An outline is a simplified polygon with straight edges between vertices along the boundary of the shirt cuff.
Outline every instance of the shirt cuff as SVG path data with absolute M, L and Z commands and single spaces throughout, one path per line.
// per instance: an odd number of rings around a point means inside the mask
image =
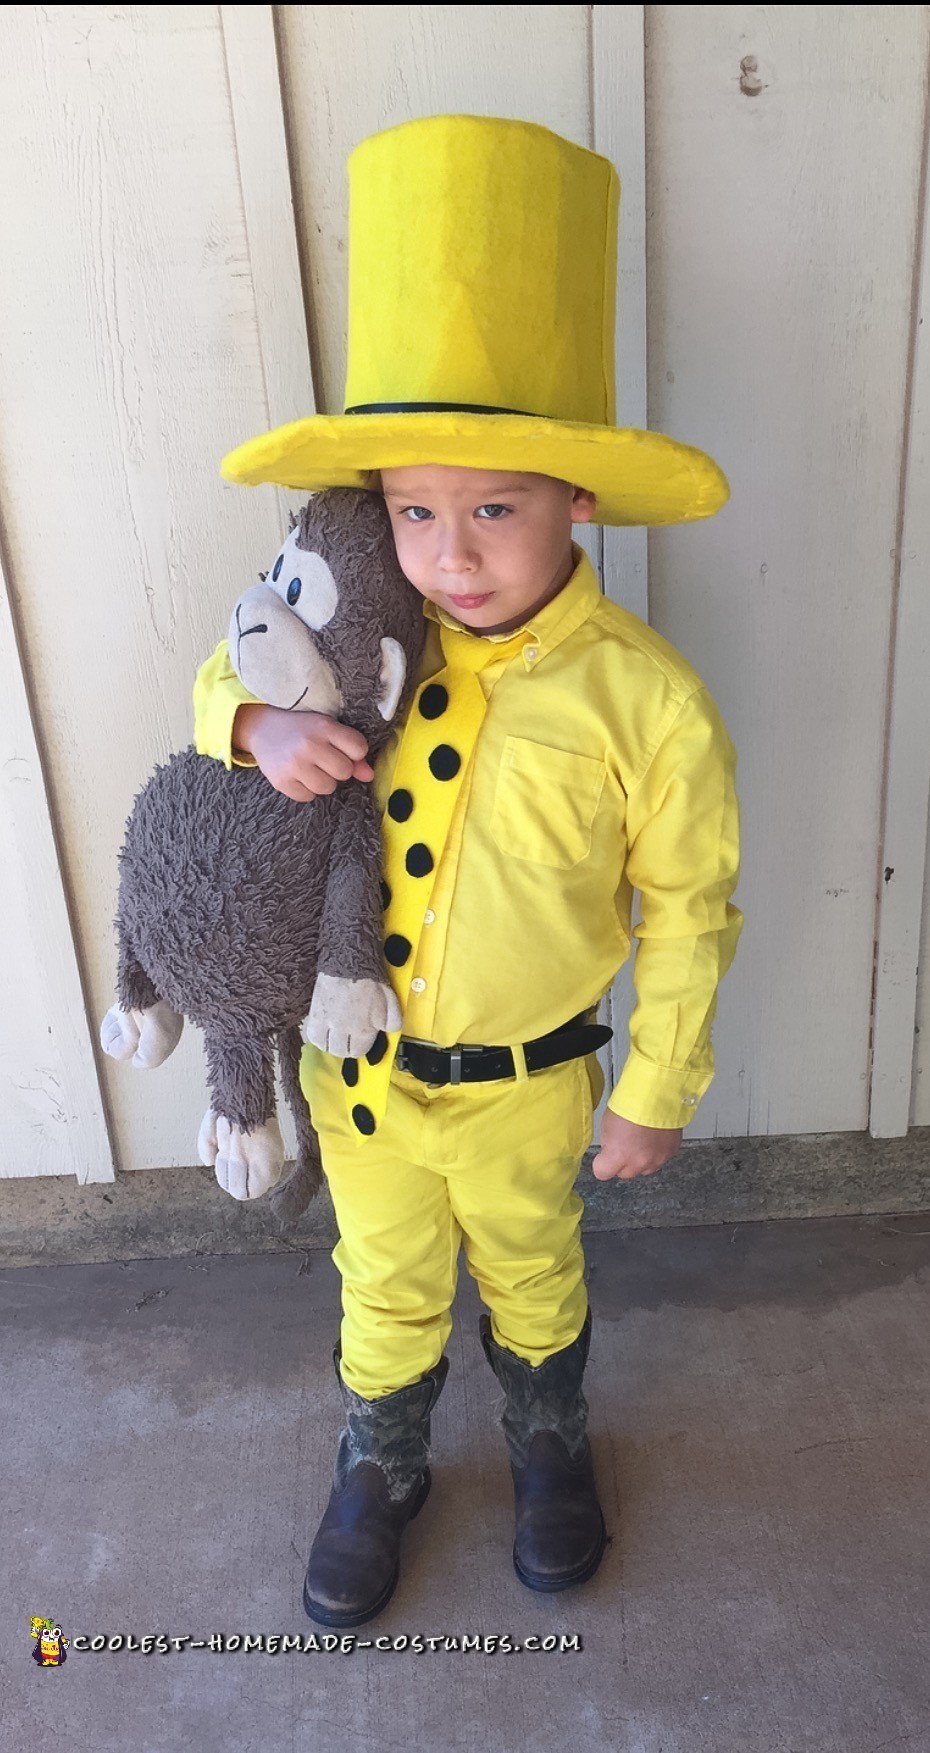
M 229 771 L 235 766 L 254 767 L 258 765 L 252 755 L 233 748 L 232 738 L 235 715 L 240 705 L 254 702 L 254 697 L 242 689 L 240 698 L 229 683 L 213 685 L 212 689 L 199 677 L 194 691 L 195 713 L 195 748 L 197 753 L 220 760 Z
M 258 764 L 254 756 L 242 750 L 234 749 L 230 741 L 230 766 L 249 767 L 257 767 Z
M 619 1116 L 637 1124 L 664 1129 L 682 1129 L 694 1119 L 699 1103 L 714 1078 L 713 1065 L 699 1074 L 692 1069 L 660 1066 L 631 1050 L 618 1082 L 608 1099 L 607 1107 Z

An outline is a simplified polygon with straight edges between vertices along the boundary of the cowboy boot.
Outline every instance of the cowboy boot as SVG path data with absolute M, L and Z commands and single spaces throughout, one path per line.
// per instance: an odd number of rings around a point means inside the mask
M 449 1366 L 446 1355 L 417 1381 L 380 1398 L 366 1400 L 344 1383 L 340 1368 L 341 1347 L 338 1343 L 332 1354 L 345 1408 L 345 1426 L 340 1438 L 329 1502 L 311 1547 L 303 1591 L 303 1603 L 309 1618 L 328 1626 L 349 1627 L 367 1622 L 387 1606 L 399 1577 L 399 1548 L 405 1525 L 416 1516 L 426 1500 L 432 1480 L 429 1467 L 430 1415 L 445 1382 Z
M 588 1408 L 581 1386 L 590 1343 L 591 1315 L 589 1307 L 581 1333 L 572 1344 L 535 1366 L 493 1341 L 489 1315 L 482 1315 L 479 1325 L 483 1348 L 506 1398 L 500 1421 L 508 1444 L 514 1488 L 516 1525 L 513 1560 L 518 1577 L 526 1586 L 539 1591 L 555 1591 L 587 1580 L 596 1571 L 608 1540 L 594 1478 L 593 1458 L 586 1430 Z

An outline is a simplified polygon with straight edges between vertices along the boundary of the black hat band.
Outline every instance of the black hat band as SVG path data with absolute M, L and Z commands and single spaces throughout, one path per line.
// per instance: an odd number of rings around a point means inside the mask
M 390 414 L 423 412 L 427 413 L 450 412 L 463 412 L 495 415 L 500 414 L 517 415 L 539 419 L 525 410 L 491 406 L 438 402 L 383 402 L 357 405 L 344 409 L 345 415 Z

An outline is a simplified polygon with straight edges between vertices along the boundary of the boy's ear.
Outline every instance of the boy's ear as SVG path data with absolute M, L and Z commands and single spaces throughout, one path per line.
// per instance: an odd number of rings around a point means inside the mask
M 596 497 L 591 491 L 575 486 L 573 490 L 571 513 L 573 523 L 585 523 L 593 521 L 596 515 L 597 505 Z
M 389 636 L 381 639 L 381 662 L 379 686 L 378 710 L 387 723 L 394 717 L 405 681 L 407 668 L 405 654 L 399 642 Z

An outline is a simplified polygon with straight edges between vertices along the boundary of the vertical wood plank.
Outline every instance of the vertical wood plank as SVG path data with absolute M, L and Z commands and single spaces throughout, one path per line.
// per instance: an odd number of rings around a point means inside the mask
M 646 357 L 645 112 L 644 7 L 634 5 L 591 7 L 591 146 L 612 161 L 621 179 L 615 345 L 618 426 L 647 426 Z M 648 621 L 646 528 L 602 528 L 600 563 L 604 593 Z M 632 955 L 617 977 L 603 1008 L 615 1036 L 602 1058 L 607 1078 L 604 1096 L 596 1114 L 597 1135 L 609 1095 L 619 1077 L 629 1049 L 629 1020 L 635 1004 Z M 634 896 L 632 926 L 638 922 L 638 897 Z
M 315 414 L 316 410 L 303 294 L 276 39 L 273 6 L 224 4 L 220 10 L 241 194 L 247 234 L 269 428 Z M 274 488 L 283 524 L 289 511 L 303 503 L 307 495 Z
M 925 851 L 925 879 L 922 926 L 918 954 L 914 1058 L 911 1115 L 911 1124 L 915 1126 L 930 1125 L 930 824 L 928 824 L 928 839 Z
M 930 228 L 927 217 L 927 125 L 925 121 L 924 161 L 917 261 L 908 426 L 903 491 L 885 777 L 884 817 L 879 882 L 869 1130 L 874 1137 L 901 1136 L 907 1131 L 911 1115 L 920 932 L 926 882 L 930 783 L 930 483 Z
M 277 9 L 288 132 L 292 146 L 298 223 L 320 408 L 327 412 L 341 412 L 345 377 L 347 205 L 346 156 L 364 137 L 409 119 L 448 111 L 536 120 L 585 145 L 588 141 L 587 7 L 579 5 L 528 6 L 284 5 Z M 398 237 L 403 235 L 403 217 L 398 215 Z
M 0 553 L 0 813 L 0 962 L 5 1000 L 0 1017 L 0 1177 L 74 1173 L 80 1183 L 113 1181 L 114 1167 L 73 937 L 43 774 L 17 642 L 6 575 Z
M 315 414 L 316 408 L 306 327 L 272 5 L 225 5 L 220 8 L 236 144 L 239 178 L 248 242 L 269 424 L 275 426 Z
M 592 40 L 593 148 L 614 162 L 621 180 L 616 338 L 617 424 L 642 429 L 648 425 L 647 396 L 644 7 L 632 5 L 608 6 L 592 6 Z M 603 529 L 603 579 L 605 595 L 648 620 L 646 528 Z

